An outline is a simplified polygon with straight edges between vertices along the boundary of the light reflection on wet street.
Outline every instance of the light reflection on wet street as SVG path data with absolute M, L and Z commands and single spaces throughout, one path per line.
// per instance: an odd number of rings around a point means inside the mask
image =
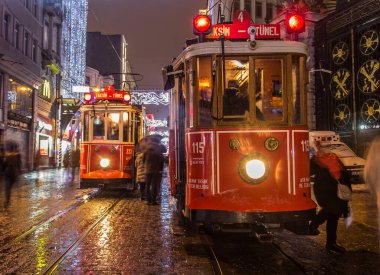
M 70 170 L 59 169 L 35 172 L 24 174 L 14 188 L 10 208 L 0 211 L 0 273 L 16 273 L 41 274 L 76 242 L 57 268 L 56 273 L 85 273 L 90 270 L 95 273 L 158 274 L 213 274 L 209 256 L 204 251 L 199 237 L 188 237 L 182 234 L 173 234 L 173 228 L 178 224 L 174 215 L 175 205 L 169 194 L 166 178 L 163 181 L 160 206 L 149 206 L 138 198 L 137 192 L 101 191 L 94 189 L 79 189 L 78 176 L 72 181 Z M 365 274 L 379 269 L 378 238 L 376 207 L 365 186 L 355 185 L 353 204 L 355 221 L 353 225 L 346 230 L 343 221 L 339 223 L 338 242 L 349 250 L 345 255 L 330 255 L 324 250 L 325 232 L 323 225 L 319 236 L 299 236 L 287 231 L 275 235 L 276 244 L 299 262 L 307 272 L 323 274 L 346 274 L 348 270 Z M 273 271 L 273 266 L 291 268 L 278 254 L 272 253 L 273 247 L 260 244 L 256 250 L 242 248 L 235 258 L 231 254 L 224 262 L 232 267 L 239 266 L 234 270 L 257 270 L 258 274 Z M 231 253 L 231 243 L 226 243 Z M 110 210 L 111 205 L 116 205 Z

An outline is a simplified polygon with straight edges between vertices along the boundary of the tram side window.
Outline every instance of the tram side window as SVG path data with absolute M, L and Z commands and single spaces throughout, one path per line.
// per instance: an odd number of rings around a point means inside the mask
M 105 132 L 104 113 L 97 113 L 94 117 L 92 121 L 93 121 L 93 140 L 104 140 L 105 134 Z
M 256 85 L 255 89 L 256 107 L 256 119 L 264 121 L 281 121 L 283 118 L 283 78 L 282 80 L 283 71 L 282 73 L 283 64 L 282 60 L 274 59 L 255 59 L 255 81 Z
M 123 142 L 129 142 L 130 140 L 130 113 L 126 112 L 123 112 Z
M 88 112 L 84 112 L 83 130 L 82 133 L 83 131 L 83 141 L 89 141 L 89 114 Z
M 224 87 L 226 87 L 224 91 L 223 98 L 223 114 L 224 120 L 237 121 L 245 120 L 248 118 L 249 106 L 249 96 L 248 92 L 249 74 L 249 64 L 248 59 L 229 59 L 225 61 L 225 78 L 226 82 Z
M 199 122 L 200 127 L 208 127 L 212 126 L 212 120 L 211 116 L 212 110 L 211 97 L 212 99 L 212 79 L 211 64 L 212 62 L 211 57 L 203 57 L 198 59 L 198 90 L 199 100 L 198 104 L 199 116 L 198 114 Z
M 108 113 L 107 118 L 107 139 L 110 140 L 119 140 L 119 129 L 120 113 L 116 112 L 114 113 Z
M 293 56 L 292 61 L 292 73 L 293 103 L 293 121 L 296 125 L 301 123 L 301 103 L 300 74 L 300 70 L 299 57 L 295 56 Z

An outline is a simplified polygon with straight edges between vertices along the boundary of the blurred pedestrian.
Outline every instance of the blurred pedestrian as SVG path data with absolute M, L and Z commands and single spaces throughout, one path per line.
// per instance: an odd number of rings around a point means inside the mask
M 316 147 L 316 151 L 314 156 L 311 160 L 311 174 L 315 174 L 313 189 L 315 197 L 321 209 L 319 211 L 316 216 L 311 222 L 309 227 L 311 235 L 319 235 L 318 226 L 326 222 L 326 249 L 330 252 L 345 253 L 345 248 L 336 244 L 338 221 L 341 216 L 346 217 L 349 215 L 348 201 L 343 200 L 338 197 L 338 184 L 339 182 L 349 186 L 350 189 L 349 176 L 343 165 L 337 156 L 334 154 L 321 148 L 320 143 L 318 143 Z
M 147 205 L 157 205 L 157 195 L 162 176 L 163 165 L 164 165 L 163 149 L 160 145 L 160 141 L 157 137 L 151 136 L 153 137 L 146 137 L 147 141 L 146 145 L 146 149 L 143 156 L 143 161 L 145 165 L 146 173 L 146 183 Z
M 370 191 L 375 198 L 377 203 L 378 209 L 380 209 L 380 136 L 377 136 L 372 142 L 369 149 L 367 156 L 366 161 L 364 172 L 364 179 Z
M 135 165 L 136 167 L 136 179 L 135 177 L 136 182 L 139 187 L 140 191 L 140 196 L 141 200 L 145 200 L 146 196 L 145 192 L 146 180 L 146 173 L 145 164 L 143 160 L 143 153 L 141 150 L 136 153 Z
M 4 177 L 5 193 L 5 197 L 4 208 L 8 208 L 10 204 L 10 201 L 12 188 L 18 177 L 21 171 L 21 156 L 18 149 L 18 145 L 12 142 L 7 144 L 4 165 Z

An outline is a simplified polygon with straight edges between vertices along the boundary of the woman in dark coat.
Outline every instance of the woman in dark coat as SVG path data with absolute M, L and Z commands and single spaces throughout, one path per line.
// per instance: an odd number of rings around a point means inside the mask
M 323 152 L 318 152 L 311 160 L 311 174 L 315 175 L 314 185 L 313 188 L 315 197 L 318 203 L 321 208 L 315 218 L 310 224 L 310 232 L 315 235 L 319 234 L 318 227 L 326 221 L 326 230 L 327 236 L 326 245 L 326 249 L 330 251 L 341 253 L 345 252 L 344 248 L 336 244 L 338 221 L 341 216 L 347 217 L 348 211 L 348 201 L 342 200 L 338 198 L 337 191 L 339 182 L 346 184 L 351 188 L 349 181 L 349 176 L 340 161 L 335 154 Z

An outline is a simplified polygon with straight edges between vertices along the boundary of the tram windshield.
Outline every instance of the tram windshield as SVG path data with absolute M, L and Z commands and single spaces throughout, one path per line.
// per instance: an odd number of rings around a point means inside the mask
M 96 111 L 90 110 L 92 111 L 84 111 L 83 118 L 83 141 L 98 141 L 133 142 L 134 136 L 132 135 L 133 131 L 133 126 L 131 122 L 136 113 L 128 111 Z
M 222 58 L 217 58 L 214 62 L 211 56 L 197 57 L 198 89 L 198 125 L 202 127 L 211 127 L 213 124 L 213 120 L 219 123 L 235 124 L 260 122 L 271 123 L 287 123 L 298 124 L 302 123 L 301 116 L 302 100 L 305 98 L 301 96 L 301 73 L 304 65 L 301 61 L 304 57 L 294 56 L 290 59 L 285 56 L 264 56 L 260 57 L 236 56 L 226 56 L 224 62 L 224 71 L 221 65 L 219 70 L 212 64 L 223 64 Z M 286 105 L 291 101 L 292 108 L 288 110 Z M 291 121 L 288 121 L 288 117 L 287 112 L 291 112 Z M 286 65 L 288 60 L 292 60 L 290 64 Z M 285 77 L 286 72 L 290 77 Z M 212 75 L 215 70 L 215 77 Z M 288 67 L 292 69 L 287 71 Z

